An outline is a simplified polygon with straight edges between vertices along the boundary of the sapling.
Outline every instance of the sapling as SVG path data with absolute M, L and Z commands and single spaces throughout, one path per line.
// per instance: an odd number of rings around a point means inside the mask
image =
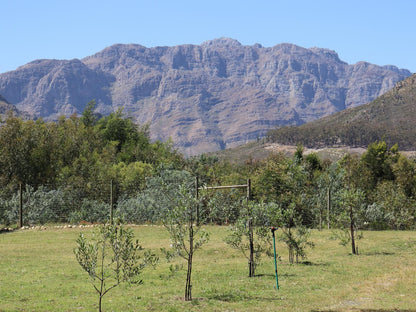
M 271 212 L 275 210 L 277 206 L 272 203 L 268 204 L 264 203 L 247 202 L 247 209 L 241 211 L 239 218 L 230 228 L 229 233 L 225 239 L 225 242 L 233 248 L 240 250 L 247 259 L 249 264 L 249 277 L 254 277 L 256 266 L 260 263 L 262 254 L 270 256 L 272 255 L 271 245 L 269 231 L 269 227 L 273 222 L 270 217 Z
M 199 205 L 199 200 L 194 197 L 184 185 L 180 185 L 177 195 L 173 200 L 175 205 L 170 210 L 166 212 L 163 220 L 163 224 L 170 236 L 172 248 L 178 255 L 187 261 L 187 275 L 185 289 L 185 301 L 192 301 L 192 285 L 191 281 L 193 258 L 195 251 L 209 241 L 209 234 L 202 229 L 200 224 L 196 224 L 197 216 L 197 205 Z
M 134 235 L 131 229 L 125 228 L 121 225 L 115 225 L 108 224 L 98 227 L 94 233 L 92 238 L 88 240 L 81 232 L 76 242 L 77 246 L 74 251 L 77 260 L 80 265 L 89 275 L 93 286 L 98 296 L 98 311 L 102 312 L 102 299 L 108 292 L 123 282 L 127 282 L 133 284 L 141 284 L 142 280 L 139 277 L 144 267 L 148 264 L 156 265 L 157 259 L 151 252 L 145 252 L 142 261 L 138 253 L 142 249 L 138 243 L 138 240 L 134 241 Z

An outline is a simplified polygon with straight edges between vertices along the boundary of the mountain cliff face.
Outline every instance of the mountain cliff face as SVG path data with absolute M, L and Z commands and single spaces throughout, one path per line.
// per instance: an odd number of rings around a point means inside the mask
M 334 51 L 316 48 L 307 49 L 291 44 L 280 44 L 267 49 L 260 45 L 244 46 L 234 39 L 221 38 L 198 45 L 147 48 L 140 45 L 114 45 L 82 60 L 37 60 L 12 71 L 0 75 L 0 93 L 21 110 L 49 119 L 54 119 L 63 114 L 82 113 L 86 103 L 94 98 L 98 104 L 97 112 L 107 114 L 121 107 L 139 123 L 150 122 L 151 137 L 164 140 L 171 137 L 181 151 L 189 155 L 231 147 L 263 135 L 269 130 L 278 126 L 302 124 L 344 109 L 367 103 L 394 87 L 395 83 L 409 76 L 411 72 L 392 66 L 379 66 L 363 62 L 352 65 L 342 62 Z
M 8 112 L 12 112 L 16 114 L 18 114 L 18 112 L 15 106 L 11 104 L 0 94 L 0 115 L 7 114 Z M 1 118 L 0 121 L 1 123 Z

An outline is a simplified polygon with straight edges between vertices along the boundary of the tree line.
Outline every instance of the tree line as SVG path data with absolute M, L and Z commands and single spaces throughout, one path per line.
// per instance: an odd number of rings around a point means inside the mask
M 0 129 L 0 167 L 1 223 L 7 223 L 7 216 L 17 203 L 16 187 L 20 182 L 25 186 L 26 194 L 31 195 L 34 212 L 32 216 L 35 221 L 43 206 L 49 204 L 52 216 L 54 207 L 66 206 L 75 221 L 95 216 L 100 221 L 108 216 L 102 202 L 108 203 L 111 190 L 109 186 L 112 180 L 116 189 L 114 202 L 119 214 L 125 216 L 128 222 L 160 222 L 160 211 L 167 208 L 155 206 L 150 194 L 157 194 L 159 178 L 169 172 L 183 172 L 193 177 L 198 177 L 200 185 L 221 185 L 244 184 L 249 177 L 252 181 L 252 201 L 259 203 L 273 203 L 278 205 L 287 229 L 332 227 L 355 229 L 411 229 L 415 228 L 416 162 L 400 153 L 397 145 L 390 146 L 384 141 L 374 141 L 362 156 L 347 155 L 337 162 L 324 161 L 313 153 L 306 156 L 300 144 L 292 158 L 279 153 L 271 155 L 266 159 L 239 164 L 230 163 L 214 156 L 202 155 L 186 159 L 173 147 L 173 142 L 150 141 L 149 125 L 136 125 L 131 118 L 126 117 L 121 109 L 104 117 L 94 114 L 95 102 L 90 101 L 81 116 L 60 117 L 56 122 L 26 120 L 10 115 L 3 120 Z M 203 200 L 205 222 L 223 224 L 236 222 L 242 213 L 242 191 L 231 190 L 224 192 L 214 192 Z M 174 178 L 169 181 L 174 185 L 179 184 L 180 178 Z M 53 204 L 52 198 L 59 202 Z

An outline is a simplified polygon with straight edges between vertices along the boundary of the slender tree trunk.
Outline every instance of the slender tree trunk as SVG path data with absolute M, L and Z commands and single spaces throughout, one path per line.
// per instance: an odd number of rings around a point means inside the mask
M 255 271 L 254 252 L 254 235 L 253 231 L 252 220 L 250 219 L 248 223 L 249 227 L 249 240 L 250 250 L 249 269 L 249 277 L 254 277 L 255 275 Z
M 99 312 L 102 312 L 102 297 L 100 294 L 99 299 Z
M 322 231 L 322 223 L 323 223 L 322 219 L 322 215 L 323 213 L 321 207 L 319 210 L 319 231 Z
M 294 252 L 293 247 L 290 246 L 289 249 L 289 263 L 292 264 L 294 263 Z
M 188 266 L 186 282 L 185 293 L 185 301 L 191 301 L 192 299 L 192 290 L 191 277 L 192 271 L 193 251 L 193 226 L 191 222 L 189 230 L 189 238 L 190 242 L 188 260 Z
M 354 224 L 353 209 L 351 205 L 350 210 L 350 225 L 351 237 L 351 241 L 352 253 L 355 254 L 356 254 L 355 240 L 354 231 Z
M 192 299 L 192 286 L 191 282 L 192 266 L 192 256 L 190 255 L 188 259 L 188 266 L 186 282 L 185 295 L 185 301 L 191 301 Z

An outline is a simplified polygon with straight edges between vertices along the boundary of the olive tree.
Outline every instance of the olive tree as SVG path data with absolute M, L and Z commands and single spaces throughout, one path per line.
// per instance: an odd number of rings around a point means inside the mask
M 246 203 L 247 207 L 241 209 L 239 218 L 230 228 L 229 232 L 225 240 L 226 243 L 232 247 L 242 252 L 243 255 L 247 258 L 249 266 L 249 277 L 254 277 L 256 268 L 260 262 L 262 254 L 271 255 L 271 253 L 270 228 L 274 223 L 272 215 L 273 215 L 272 211 L 276 210 L 277 205 L 273 203 L 267 204 L 263 202 L 257 203 L 253 201 Z
M 74 251 L 77 260 L 80 265 L 89 275 L 93 286 L 98 296 L 98 310 L 102 312 L 102 299 L 108 292 L 123 282 L 128 282 L 134 284 L 140 284 L 143 282 L 139 277 L 143 269 L 146 264 L 156 264 L 157 258 L 149 252 L 145 252 L 143 261 L 140 261 L 140 257 L 138 253 L 142 249 L 136 240 L 134 242 L 134 235 L 131 229 L 125 228 L 121 226 L 107 224 L 98 227 L 94 233 L 92 238 L 88 240 L 81 232 L 76 242 L 77 246 Z
M 192 269 L 194 253 L 209 240 L 209 234 L 202 229 L 203 220 L 200 219 L 200 215 L 205 215 L 200 210 L 201 199 L 197 198 L 195 190 L 196 186 L 194 178 L 187 171 L 167 170 L 162 170 L 159 175 L 148 180 L 148 185 L 147 196 L 152 198 L 148 203 L 152 202 L 159 214 L 164 226 L 169 233 L 172 247 L 175 253 L 187 261 L 187 274 L 185 288 L 185 301 L 192 301 Z

